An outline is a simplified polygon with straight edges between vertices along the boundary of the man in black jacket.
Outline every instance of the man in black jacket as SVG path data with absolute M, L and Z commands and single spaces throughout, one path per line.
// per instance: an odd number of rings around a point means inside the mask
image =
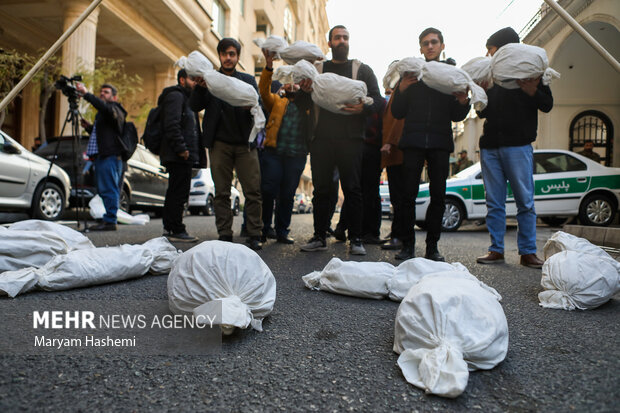
M 440 238 L 442 220 L 445 208 L 445 200 L 446 180 L 449 174 L 449 156 L 454 150 L 451 122 L 458 122 L 465 118 L 470 109 L 469 101 L 466 92 L 449 95 L 430 88 L 422 81 L 418 81 L 414 74 L 406 74 L 396 88 L 392 100 L 392 114 L 397 119 L 405 119 L 403 133 L 398 146 L 403 150 L 403 166 L 405 185 L 403 224 L 408 235 L 403 237 L 403 248 L 394 258 L 404 260 L 415 257 L 415 202 L 419 188 L 421 174 L 426 160 L 430 186 L 431 200 L 427 217 L 426 258 L 436 261 L 444 261 L 444 257 L 439 253 L 437 244 Z M 420 50 L 427 61 L 438 61 L 445 46 L 441 32 L 434 28 L 428 28 L 419 35 Z M 417 217 L 422 220 L 426 217 Z
M 204 79 L 196 78 L 197 84 L 190 97 L 190 108 L 196 112 L 205 109 L 203 121 L 203 145 L 208 148 L 212 176 L 215 186 L 214 207 L 219 240 L 232 242 L 233 237 L 232 226 L 233 219 L 230 201 L 230 190 L 234 168 L 241 184 L 245 198 L 246 225 L 249 236 L 247 240 L 249 247 L 255 250 L 261 250 L 262 213 L 259 160 L 255 144 L 249 144 L 249 136 L 254 122 L 249 108 L 234 107 L 210 94 Z M 221 66 L 219 71 L 225 75 L 235 77 L 253 86 L 258 93 L 258 88 L 254 77 L 248 74 L 238 72 L 236 68 L 241 50 L 239 42 L 231 38 L 224 38 L 218 44 L 217 49 Z
M 362 241 L 362 190 L 361 186 L 362 162 L 366 122 L 365 118 L 372 113 L 379 111 L 382 100 L 375 75 L 370 67 L 356 60 L 348 60 L 349 44 L 349 32 L 344 26 L 339 25 L 332 28 L 329 33 L 329 45 L 332 51 L 332 60 L 324 62 L 322 68 L 323 73 L 331 72 L 346 77 L 362 81 L 367 84 L 368 96 L 372 97 L 374 103 L 368 106 L 361 103 L 346 105 L 341 115 L 319 108 L 318 119 L 313 140 L 310 146 L 312 174 L 314 189 L 313 207 L 314 215 L 314 236 L 308 243 L 301 247 L 301 251 L 318 251 L 327 249 L 325 238 L 329 227 L 330 195 L 333 185 L 334 167 L 338 168 L 341 184 L 347 205 L 346 210 L 351 253 L 355 255 L 366 255 Z
M 94 159 L 98 195 L 102 198 L 106 212 L 103 217 L 102 223 L 88 229 L 94 231 L 103 231 L 116 230 L 117 218 L 117 213 L 119 205 L 120 189 L 119 183 L 123 168 L 123 163 L 121 156 L 123 149 L 120 139 L 120 135 L 123 129 L 127 112 L 118 101 L 117 91 L 115 87 L 109 84 L 102 84 L 99 98 L 90 93 L 83 84 L 79 83 L 75 87 L 82 97 L 97 109 L 97 113 L 91 134 L 87 150 L 87 155 Z
M 505 206 L 507 191 L 506 180 L 510 183 L 517 208 L 518 234 L 518 249 L 521 265 L 541 269 L 543 263 L 536 255 L 536 214 L 534 206 L 533 151 L 531 144 L 537 138 L 538 110 L 549 112 L 553 106 L 553 99 L 550 88 L 540 83 L 541 78 L 517 80 L 519 88 L 507 89 L 495 84 L 487 90 L 488 106 L 478 114 L 480 118 L 486 118 L 482 135 L 479 142 L 481 154 L 481 165 L 488 211 L 486 221 L 491 238 L 491 243 L 487 255 L 476 258 L 478 263 L 491 264 L 504 262 L 504 239 L 506 224 L 506 215 Z M 519 36 L 512 28 L 507 27 L 493 34 L 487 41 L 487 48 L 491 56 L 501 47 L 510 43 L 519 43 Z M 490 85 L 481 85 L 485 88 Z
M 204 149 L 199 147 L 199 120 L 196 112 L 193 112 L 189 106 L 189 97 L 195 84 L 188 76 L 185 70 L 181 69 L 177 74 L 178 85 L 164 89 L 158 100 L 158 106 L 162 106 L 163 122 L 163 141 L 159 153 L 161 164 L 166 167 L 169 174 L 169 178 L 162 218 L 165 235 L 170 241 L 185 242 L 195 242 L 199 239 L 189 235 L 183 222 L 184 203 L 188 201 L 191 181 L 192 166 L 199 163 L 199 150 L 204 153 Z

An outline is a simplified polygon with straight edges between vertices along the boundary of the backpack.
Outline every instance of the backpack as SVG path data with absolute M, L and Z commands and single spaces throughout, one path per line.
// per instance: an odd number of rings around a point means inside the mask
M 163 137 L 162 106 L 157 106 L 149 111 L 144 132 L 142 136 L 142 140 L 146 148 L 153 153 L 159 155 L 160 150 Z
M 126 161 L 131 158 L 135 151 L 138 143 L 138 136 L 136 128 L 134 122 L 125 122 L 123 128 L 122 133 L 119 137 L 119 140 L 123 149 L 121 156 L 122 160 Z

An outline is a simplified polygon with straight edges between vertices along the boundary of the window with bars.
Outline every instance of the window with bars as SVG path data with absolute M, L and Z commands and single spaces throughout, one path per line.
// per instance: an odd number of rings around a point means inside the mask
M 598 111 L 590 110 L 578 114 L 572 121 L 570 127 L 570 137 L 569 150 L 580 150 L 586 141 L 590 140 L 594 143 L 594 147 L 604 149 L 605 153 L 603 158 L 605 166 L 611 165 L 613 150 L 613 126 L 611 120 L 603 113 Z

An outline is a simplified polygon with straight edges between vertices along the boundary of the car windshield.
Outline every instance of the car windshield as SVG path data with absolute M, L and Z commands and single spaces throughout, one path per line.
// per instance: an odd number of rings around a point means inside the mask
M 454 177 L 459 178 L 465 178 L 474 175 L 480 171 L 480 163 L 478 162 L 456 174 Z

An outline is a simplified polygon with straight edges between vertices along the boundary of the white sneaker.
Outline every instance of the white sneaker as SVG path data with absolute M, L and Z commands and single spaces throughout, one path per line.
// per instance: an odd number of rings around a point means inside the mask
M 325 240 L 315 236 L 311 239 L 310 239 L 308 243 L 300 247 L 301 252 L 302 251 L 310 252 L 317 251 L 322 251 L 327 250 L 326 242 Z
M 350 243 L 350 253 L 353 255 L 366 255 L 367 253 L 361 241 L 355 241 Z

